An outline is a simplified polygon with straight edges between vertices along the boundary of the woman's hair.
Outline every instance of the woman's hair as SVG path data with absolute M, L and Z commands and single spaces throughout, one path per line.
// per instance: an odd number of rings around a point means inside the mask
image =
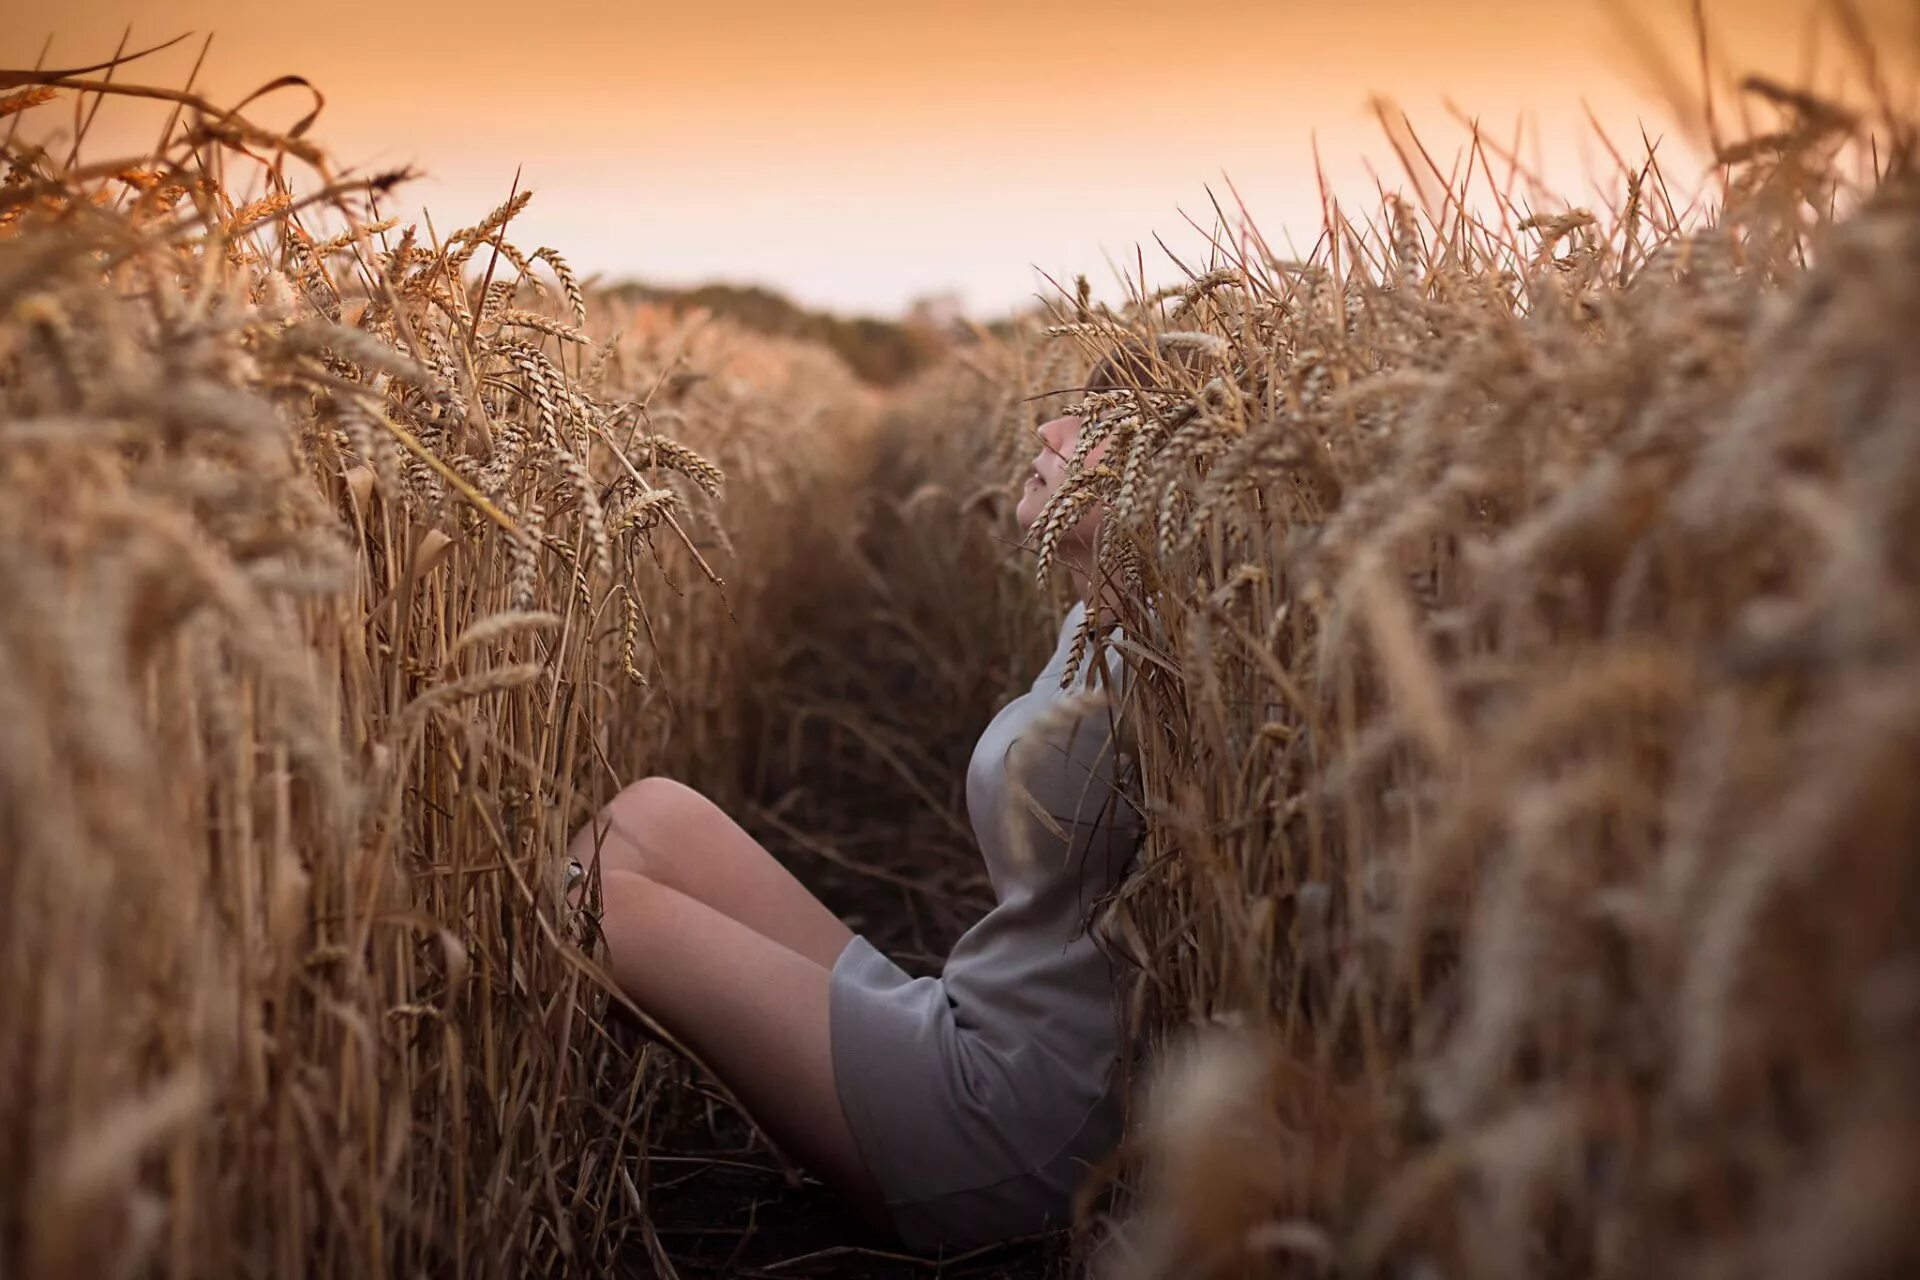
M 1135 337 L 1127 337 L 1094 364 L 1086 379 L 1085 390 L 1089 392 L 1109 391 L 1124 387 L 1149 387 L 1157 385 L 1160 380 L 1156 370 L 1157 363 L 1147 344 Z
M 1084 389 L 1089 392 L 1109 391 L 1122 388 L 1169 389 L 1178 373 L 1195 371 L 1199 362 L 1194 351 L 1186 347 L 1163 347 L 1157 355 L 1147 341 L 1128 335 L 1094 364 L 1087 377 Z

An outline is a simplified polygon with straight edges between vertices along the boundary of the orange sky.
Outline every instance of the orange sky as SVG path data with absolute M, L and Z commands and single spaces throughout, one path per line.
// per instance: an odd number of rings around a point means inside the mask
M 130 22 L 137 45 L 191 30 L 216 36 L 199 86 L 222 102 L 289 71 L 314 79 L 330 99 L 315 133 L 347 164 L 420 167 L 429 176 L 403 193 L 408 214 L 426 204 L 442 228 L 473 219 L 504 196 L 518 164 L 537 195 L 516 236 L 561 248 L 581 269 L 678 283 L 717 278 L 768 283 L 816 304 L 883 311 L 949 288 L 980 312 L 1020 303 L 1043 286 L 1034 268 L 1110 281 L 1108 262 L 1148 246 L 1150 275 L 1166 276 L 1154 232 L 1185 253 L 1201 243 L 1181 212 L 1208 220 L 1206 188 L 1230 176 L 1271 244 L 1309 243 L 1319 226 L 1310 143 L 1315 134 L 1335 187 L 1358 205 L 1373 186 L 1362 161 L 1393 164 L 1366 102 L 1384 92 L 1406 109 L 1433 148 L 1450 153 L 1462 134 L 1443 109 L 1448 96 L 1504 136 L 1530 112 L 1543 167 L 1578 199 L 1594 149 L 1581 122 L 1582 96 L 1612 128 L 1671 119 L 1607 10 L 1631 7 L 1692 77 L 1681 0 L 1156 0 L 678 0 L 541 0 L 463 0 L 305 5 L 244 0 L 73 0 L 51 11 L 28 0 L 1 0 L 0 66 L 30 66 L 50 33 L 55 66 L 104 58 Z M 1809 0 L 1706 0 L 1708 18 L 1726 62 L 1791 74 L 1804 58 Z M 1863 0 L 1898 58 L 1913 50 L 1914 0 Z M 101 145 L 130 146 L 156 127 L 145 109 L 113 103 L 96 126 Z M 123 76 L 180 84 L 199 46 L 196 38 Z M 1831 26 L 1814 48 L 1830 85 L 1840 76 Z M 284 122 L 298 107 L 291 95 L 256 114 Z

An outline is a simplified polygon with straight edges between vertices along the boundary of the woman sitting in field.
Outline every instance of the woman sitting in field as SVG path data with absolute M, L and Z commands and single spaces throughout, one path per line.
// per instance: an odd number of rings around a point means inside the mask
M 1093 663 L 1062 687 L 1070 646 L 1082 617 L 1100 512 L 1094 508 L 1061 543 L 1081 599 L 1063 620 L 1054 652 L 1027 692 L 1003 707 L 979 739 L 966 776 L 966 803 L 998 903 L 956 943 L 939 977 L 913 978 L 845 925 L 735 822 L 696 791 L 659 777 L 630 785 L 572 840 L 571 858 L 601 875 L 602 926 L 613 978 L 636 1004 L 705 1059 L 781 1147 L 846 1195 L 865 1218 L 918 1249 L 967 1248 L 1064 1224 L 1088 1166 L 1108 1156 L 1119 1138 L 1120 1036 L 1113 973 L 1084 926 L 1092 904 L 1114 885 L 1137 845 L 1141 825 L 1115 765 L 1108 700 L 1084 697 Z M 1061 416 L 1037 428 L 1043 443 L 1016 514 L 1025 530 L 1061 483 L 1081 422 Z M 1118 386 L 1122 366 L 1110 357 L 1088 380 L 1089 390 Z M 1123 674 L 1110 649 L 1106 683 Z

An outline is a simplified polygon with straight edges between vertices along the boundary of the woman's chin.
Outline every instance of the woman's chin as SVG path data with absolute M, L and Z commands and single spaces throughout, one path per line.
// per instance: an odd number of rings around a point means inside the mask
M 1020 500 L 1016 507 L 1015 518 L 1020 533 L 1024 534 L 1045 507 L 1045 491 L 1029 490 Z

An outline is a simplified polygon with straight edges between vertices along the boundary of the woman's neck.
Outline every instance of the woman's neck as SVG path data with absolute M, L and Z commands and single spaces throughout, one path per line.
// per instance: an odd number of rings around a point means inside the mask
M 1064 558 L 1074 599 L 1086 602 L 1090 610 L 1096 610 L 1103 606 L 1113 608 L 1117 603 L 1111 581 L 1103 581 L 1096 590 L 1095 578 L 1087 561 L 1078 557 Z
M 1057 563 L 1067 571 L 1068 579 L 1074 598 L 1088 601 L 1092 579 L 1090 555 L 1076 546 L 1067 546 L 1058 551 Z
M 1103 581 L 1098 588 L 1098 599 L 1095 598 L 1096 575 L 1093 570 L 1094 554 L 1078 545 L 1061 548 L 1055 563 L 1065 569 L 1074 598 L 1088 603 L 1090 609 L 1103 605 L 1111 608 L 1117 605 L 1114 584 L 1110 581 Z

